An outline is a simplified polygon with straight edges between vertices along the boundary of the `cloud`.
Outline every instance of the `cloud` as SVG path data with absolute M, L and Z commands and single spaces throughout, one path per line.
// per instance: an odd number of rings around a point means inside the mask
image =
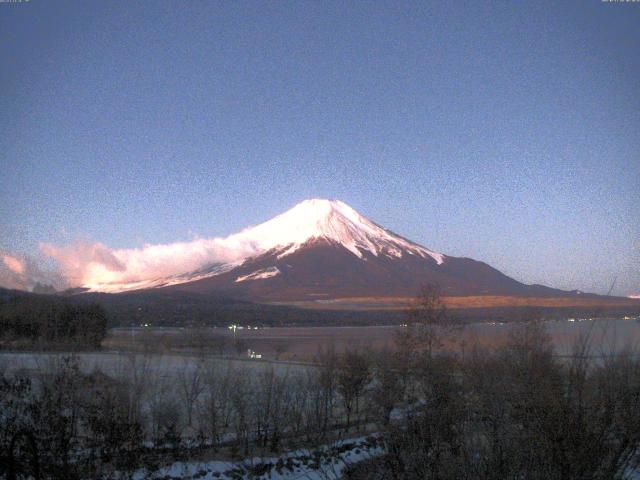
M 148 244 L 140 248 L 126 249 L 113 249 L 99 242 L 81 239 L 62 246 L 43 242 L 39 246 L 39 261 L 32 257 L 0 250 L 0 286 L 7 288 L 30 290 L 38 283 L 52 285 L 57 289 L 82 286 L 92 288 L 155 280 L 196 270 L 210 264 L 234 262 L 242 259 L 261 250 L 254 241 L 240 235 L 233 235 L 225 238 L 197 239 L 189 241 L 166 244 Z M 51 260 L 55 263 L 55 269 L 46 270 L 41 267 Z
M 40 244 L 40 251 L 45 255 L 53 259 L 57 262 L 60 272 L 69 283 L 73 285 L 82 285 L 85 280 L 93 274 L 91 273 L 101 271 L 117 273 L 126 271 L 126 267 L 113 253 L 109 248 L 100 243 L 94 243 L 79 240 L 68 246 L 62 247 L 57 247 L 51 244 L 43 243 Z
M 167 244 L 148 245 L 133 249 L 112 249 L 101 243 L 79 240 L 67 246 L 57 246 L 47 243 L 40 243 L 40 252 L 56 261 L 61 275 L 70 286 L 96 287 L 111 284 L 119 284 L 154 280 L 196 270 L 212 263 L 225 263 L 239 260 L 260 250 L 254 243 L 238 235 L 233 235 L 225 238 L 197 239 L 192 241 Z
M 3 262 L 8 269 L 17 275 L 21 275 L 24 274 L 26 267 L 24 261 L 5 252 L 2 256 Z
M 34 258 L 24 255 L 0 250 L 0 287 L 24 290 L 32 290 L 37 284 L 46 285 L 50 285 L 57 289 L 61 289 L 67 287 L 68 283 L 58 272 L 45 270 L 39 266 L 39 262 Z

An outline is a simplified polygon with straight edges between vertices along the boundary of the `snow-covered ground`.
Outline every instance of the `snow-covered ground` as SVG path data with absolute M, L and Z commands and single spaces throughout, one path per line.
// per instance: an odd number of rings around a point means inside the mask
M 189 462 L 177 462 L 152 472 L 142 469 L 133 473 L 132 480 L 280 480 L 339 480 L 346 468 L 363 461 L 374 458 L 385 453 L 380 435 L 372 435 L 367 437 L 360 437 L 344 440 L 315 449 L 302 449 L 287 453 L 279 457 L 256 457 L 237 462 L 215 461 Z M 628 470 L 623 479 L 628 480 L 640 480 L 640 469 Z
M 149 354 L 151 355 L 102 351 L 103 352 L 73 353 L 74 357 L 78 359 L 80 370 L 86 373 L 90 373 L 99 370 L 111 376 L 128 375 L 133 370 L 137 369 L 153 374 L 157 377 L 169 377 L 173 375 L 183 374 L 187 370 L 194 368 L 199 359 L 195 356 L 191 356 L 187 354 Z M 0 369 L 10 374 L 17 372 L 44 372 L 53 367 L 64 357 L 71 355 L 67 352 L 0 352 Z M 302 374 L 311 367 L 305 365 L 281 362 L 249 361 L 242 359 L 207 357 L 207 363 L 212 364 L 223 370 L 230 369 L 245 373 L 258 374 L 272 369 L 280 375 Z
M 359 462 L 380 455 L 383 451 L 379 437 L 369 436 L 345 440 L 314 449 L 300 449 L 281 456 L 264 458 L 256 457 L 237 462 L 214 461 L 202 462 L 177 462 L 152 472 L 142 469 L 133 474 L 133 480 L 159 479 L 168 480 L 238 480 L 243 479 L 268 480 L 292 480 L 296 479 L 319 480 L 338 480 L 346 468 Z

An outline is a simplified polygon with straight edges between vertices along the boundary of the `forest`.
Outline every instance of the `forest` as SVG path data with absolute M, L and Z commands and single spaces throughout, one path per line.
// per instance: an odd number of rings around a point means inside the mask
M 108 318 L 104 308 L 98 303 L 77 302 L 69 298 L 50 295 L 43 295 L 24 293 L 15 293 L 0 298 L 0 349 L 74 349 L 99 349 L 107 331 Z

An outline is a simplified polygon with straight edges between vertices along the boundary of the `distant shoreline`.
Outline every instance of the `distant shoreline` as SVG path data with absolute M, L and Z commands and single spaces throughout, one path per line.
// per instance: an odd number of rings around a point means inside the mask
M 582 296 L 546 297 L 510 296 L 506 295 L 466 296 L 443 296 L 442 299 L 448 309 L 452 310 L 512 307 L 576 308 L 628 308 L 640 310 L 640 299 L 634 299 L 626 297 L 609 297 L 586 294 Z M 305 309 L 324 310 L 402 310 L 410 306 L 414 298 L 410 297 L 349 297 L 326 300 L 284 301 L 267 303 L 271 305 L 292 306 Z

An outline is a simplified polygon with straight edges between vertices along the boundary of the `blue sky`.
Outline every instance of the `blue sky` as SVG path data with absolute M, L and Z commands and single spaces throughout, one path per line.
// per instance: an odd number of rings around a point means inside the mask
M 640 293 L 640 3 L 568 2 L 80 2 L 33 0 L 0 6 L 0 251 L 42 258 L 41 242 L 64 246 L 78 241 L 99 242 L 112 249 L 225 235 L 270 218 L 308 197 L 339 198 L 380 224 L 439 252 L 482 260 L 524 282 L 605 293 L 616 276 L 616 294 Z

